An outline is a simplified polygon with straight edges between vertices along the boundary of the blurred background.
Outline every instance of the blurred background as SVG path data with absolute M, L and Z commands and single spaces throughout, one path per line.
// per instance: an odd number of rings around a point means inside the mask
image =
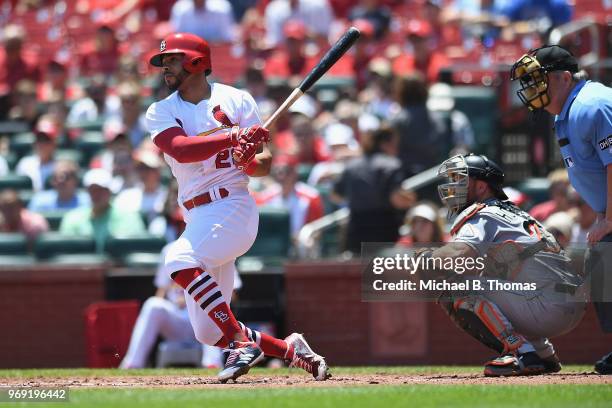
M 273 171 L 269 177 L 251 180 L 251 191 L 261 209 L 259 235 L 252 249 L 237 261 L 241 279 L 232 307 L 241 321 L 282 337 L 299 327 L 331 364 L 480 364 L 490 353 L 454 328 L 434 303 L 361 303 L 359 255 L 362 242 L 395 242 L 402 246 L 448 239 L 448 223 L 436 194 L 433 167 L 452 154 L 471 152 L 486 154 L 505 168 L 508 197 L 547 225 L 566 247 L 583 244 L 596 215 L 570 187 L 553 135 L 552 120 L 547 114 L 530 115 L 517 98 L 508 73 L 513 62 L 529 49 L 545 44 L 562 44 L 573 51 L 592 80 L 612 84 L 612 0 L 106 0 L 51 1 L 39 0 L 0 0 L 0 290 L 0 367 L 117 367 L 123 359 L 142 303 L 152 296 L 172 301 L 170 282 L 154 279 L 163 247 L 179 235 L 183 224 L 172 176 L 143 125 L 146 107 L 169 94 L 158 72 L 148 65 L 149 56 L 158 50 L 161 39 L 174 31 L 191 32 L 208 39 L 212 49 L 212 80 L 248 90 L 256 100 L 264 121 L 351 24 L 363 33 L 357 44 L 275 124 Z M 577 330 L 556 343 L 562 361 L 592 363 L 612 340 L 598 331 L 592 309 Z M 143 365 L 214 365 L 190 339 L 174 339 L 158 327 Z M 341 324 L 327 316 L 343 316 Z

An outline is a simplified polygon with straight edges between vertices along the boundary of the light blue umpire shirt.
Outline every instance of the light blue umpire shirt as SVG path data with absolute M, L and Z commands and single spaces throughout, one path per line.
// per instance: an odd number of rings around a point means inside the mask
M 589 81 L 581 81 L 573 89 L 567 99 L 560 114 L 555 117 L 555 129 L 563 160 L 568 172 L 570 183 L 579 194 L 594 211 L 605 214 L 607 202 L 607 165 L 612 163 L 612 88 L 607 87 L 600 83 Z

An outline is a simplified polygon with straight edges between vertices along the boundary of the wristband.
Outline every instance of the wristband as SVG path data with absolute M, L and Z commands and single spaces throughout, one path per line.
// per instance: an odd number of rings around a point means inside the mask
M 252 159 L 247 166 L 244 170 L 244 171 L 247 175 L 252 176 L 255 172 L 257 168 L 258 164 L 257 160 L 256 159 Z

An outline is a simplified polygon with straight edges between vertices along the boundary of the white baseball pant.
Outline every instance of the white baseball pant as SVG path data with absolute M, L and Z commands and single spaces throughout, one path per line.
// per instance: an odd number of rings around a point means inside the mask
M 186 228 L 182 235 L 169 246 L 164 263 L 165 272 L 169 274 L 185 269 L 200 268 L 206 271 L 216 282 L 226 303 L 230 304 L 234 285 L 235 263 L 236 258 L 246 253 L 253 243 L 257 235 L 259 215 L 255 202 L 245 189 L 229 189 L 230 196 L 185 211 L 184 215 Z M 185 294 L 189 317 L 197 340 L 204 344 L 216 345 L 224 334 L 199 306 L 190 295 Z

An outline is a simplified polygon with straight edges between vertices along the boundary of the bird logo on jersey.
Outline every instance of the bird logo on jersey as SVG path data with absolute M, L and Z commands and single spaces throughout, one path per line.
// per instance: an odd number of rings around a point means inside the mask
M 225 112 L 222 111 L 220 105 L 218 105 L 213 108 L 212 112 L 215 120 L 221 123 L 221 126 L 216 127 L 212 129 L 199 133 L 198 136 L 206 136 L 214 133 L 220 130 L 231 128 L 235 125 L 231 121 Z

